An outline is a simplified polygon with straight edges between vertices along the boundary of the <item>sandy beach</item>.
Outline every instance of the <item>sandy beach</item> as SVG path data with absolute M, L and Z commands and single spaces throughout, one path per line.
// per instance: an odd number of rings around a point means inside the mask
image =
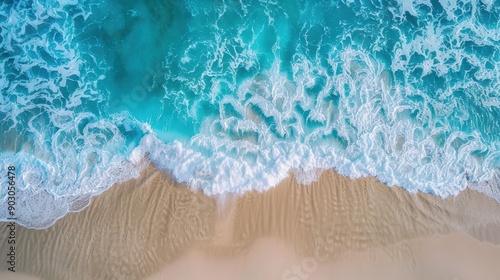
M 500 203 L 478 192 L 466 190 L 456 197 L 444 199 L 422 193 L 412 194 L 398 187 L 387 187 L 371 177 L 353 180 L 339 175 L 332 171 L 324 171 L 319 180 L 308 186 L 298 185 L 292 176 L 265 193 L 252 192 L 241 196 L 209 197 L 177 183 L 164 173 L 149 166 L 138 179 L 114 186 L 103 194 L 94 198 L 90 206 L 81 212 L 68 214 L 47 230 L 35 230 L 18 227 L 16 233 L 16 274 L 7 271 L 6 254 L 8 250 L 5 223 L 0 232 L 0 279 L 48 279 L 52 280 L 83 279 L 336 279 L 448 279 L 500 279 Z

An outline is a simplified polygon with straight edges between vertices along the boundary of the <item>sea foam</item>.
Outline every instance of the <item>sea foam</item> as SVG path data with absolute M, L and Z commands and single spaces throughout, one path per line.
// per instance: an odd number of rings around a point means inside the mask
M 399 185 L 411 192 L 424 192 L 444 197 L 457 194 L 468 186 L 500 200 L 498 180 L 500 165 L 500 15 L 498 1 L 348 1 L 328 2 L 308 1 L 220 3 L 199 0 L 126 2 L 110 0 L 106 2 L 48 1 L 43 5 L 34 1 L 3 2 L 0 7 L 0 89 L 0 127 L 4 136 L 0 144 L 1 166 L 17 166 L 18 223 L 35 228 L 48 227 L 69 211 L 79 211 L 88 205 L 92 197 L 103 192 L 113 184 L 136 178 L 149 162 L 174 176 L 176 180 L 211 195 L 268 190 L 292 173 L 302 183 L 307 184 L 317 179 L 322 170 L 331 169 L 353 178 L 373 175 L 388 185 Z M 7 218 L 6 203 L 1 204 L 0 220 Z M 0 196 L 6 202 L 7 192 L 2 188 Z M 0 177 L 0 185 L 7 185 L 7 177 Z

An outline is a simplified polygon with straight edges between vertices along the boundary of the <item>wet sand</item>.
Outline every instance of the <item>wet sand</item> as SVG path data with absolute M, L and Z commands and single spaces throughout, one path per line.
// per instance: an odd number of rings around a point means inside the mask
M 164 173 L 149 166 L 140 178 L 115 186 L 93 200 L 90 206 L 81 212 L 68 214 L 46 230 L 34 230 L 17 227 L 16 270 L 45 280 L 81 279 L 321 279 L 448 279 L 454 273 L 465 279 L 500 279 L 500 272 L 497 264 L 500 256 L 500 227 L 500 203 L 475 191 L 467 190 L 457 196 L 444 199 L 424 194 L 411 194 L 398 187 L 387 187 L 373 178 L 349 179 L 330 171 L 323 172 L 319 181 L 307 186 L 298 185 L 291 177 L 265 193 L 251 192 L 240 197 L 232 196 L 221 198 L 209 197 L 176 183 Z M 0 232 L 0 252 L 7 252 L 6 231 L 3 223 Z M 0 253 L 0 271 L 7 273 L 6 254 Z M 474 275 L 485 274 L 479 278 L 468 278 L 467 273 Z M 297 266 L 308 274 L 296 274 Z M 442 273 L 452 273 L 446 278 L 440 278 Z M 477 262 L 479 256 L 486 261 Z M 445 272 L 437 271 L 446 266 Z
M 500 258 L 500 248 L 479 241 L 469 236 L 461 234 L 448 235 L 406 241 L 392 245 L 358 251 L 351 251 L 347 252 L 337 259 L 319 258 L 300 256 L 278 239 L 264 238 L 257 241 L 250 247 L 248 253 L 230 258 L 214 258 L 199 249 L 188 250 L 181 257 L 166 265 L 158 272 L 146 280 L 159 280 L 172 279 L 195 280 L 213 279 L 222 280 L 245 279 L 274 280 L 297 280 L 301 279 L 324 280 L 340 279 L 359 280 L 498 280 L 500 275 L 500 268 L 497 263 Z
M 9 272 L 3 271 L 1 272 L 0 273 L 0 279 L 5 280 L 39 280 L 40 278 L 25 274 L 21 272 L 17 272 L 17 270 L 15 273 L 8 271 Z

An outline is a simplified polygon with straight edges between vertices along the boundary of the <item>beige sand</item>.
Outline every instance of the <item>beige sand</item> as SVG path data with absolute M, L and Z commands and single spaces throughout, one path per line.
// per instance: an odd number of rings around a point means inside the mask
M 145 279 L 228 279 L 297 279 L 292 275 L 282 276 L 294 261 L 301 265 L 304 260 L 316 260 L 319 265 L 311 279 L 331 279 L 332 274 L 348 277 L 334 279 L 386 279 L 415 276 L 417 257 L 423 260 L 438 245 L 451 248 L 471 248 L 470 252 L 484 248 L 494 259 L 499 260 L 500 248 L 465 236 L 446 235 L 458 232 L 466 233 L 480 240 L 500 245 L 500 203 L 474 191 L 467 190 L 456 197 L 443 200 L 430 195 L 409 193 L 397 187 L 388 187 L 371 178 L 353 180 L 340 176 L 332 171 L 324 172 L 319 181 L 309 186 L 300 186 L 292 179 L 287 179 L 275 188 L 264 193 L 250 193 L 241 197 L 211 198 L 175 183 L 163 173 L 149 167 L 139 179 L 115 186 L 94 200 L 90 206 L 82 212 L 69 214 L 48 229 L 41 231 L 20 228 L 18 232 L 18 270 L 45 279 Z M 382 278 L 356 275 L 358 259 L 370 261 L 376 259 L 386 260 L 386 272 L 395 274 Z M 500 279 L 497 266 L 486 263 L 474 266 L 472 261 L 467 270 L 485 271 L 494 279 Z M 2 229 L 0 239 L 0 253 L 6 251 L 5 233 Z M 1 253 L 0 270 L 6 270 L 6 264 Z M 435 279 L 418 277 L 400 279 Z M 374 268 L 385 267 L 375 262 Z M 472 258 L 480 253 L 470 253 Z M 464 266 L 456 266 L 457 271 Z
M 29 275 L 19 272 L 13 272 L 7 271 L 9 272 L 0 272 L 0 279 L 5 280 L 39 280 L 40 278 Z
M 500 248 L 479 242 L 471 237 L 460 234 L 454 234 L 441 237 L 418 239 L 378 248 L 372 248 L 361 251 L 349 251 L 336 260 L 301 256 L 277 239 L 263 238 L 256 241 L 249 249 L 247 254 L 229 258 L 213 258 L 201 249 L 193 249 L 189 250 L 176 260 L 166 265 L 158 272 L 146 280 L 164 280 L 168 279 L 199 280 L 213 279 L 222 280 L 244 279 L 273 280 L 277 279 L 282 280 L 398 280 L 498 280 L 500 276 L 500 267 L 497 263 L 500 259 Z

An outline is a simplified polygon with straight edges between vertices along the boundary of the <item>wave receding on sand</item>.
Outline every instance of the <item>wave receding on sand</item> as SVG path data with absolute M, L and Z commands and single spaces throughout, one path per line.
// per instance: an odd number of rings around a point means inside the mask
M 265 192 L 252 192 L 239 196 L 228 196 L 223 199 L 205 195 L 177 183 L 163 172 L 149 165 L 138 178 L 115 186 L 93 200 L 89 207 L 80 212 L 70 213 L 45 230 L 19 228 L 18 270 L 45 279 L 146 279 L 170 279 L 176 275 L 171 271 L 187 271 L 174 268 L 181 264 L 198 263 L 202 271 L 215 262 L 219 268 L 207 273 L 214 276 L 230 269 L 236 280 L 250 269 L 244 262 L 241 267 L 232 265 L 239 260 L 255 259 L 276 253 L 283 262 L 269 263 L 267 268 L 280 277 L 294 265 L 306 259 L 318 260 L 318 274 L 314 273 L 311 279 L 339 275 L 348 271 L 326 269 L 342 262 L 351 263 L 354 269 L 359 256 L 367 254 L 369 260 L 386 259 L 388 271 L 394 270 L 402 262 L 408 267 L 400 274 L 410 276 L 427 268 L 428 263 L 416 257 L 431 253 L 420 249 L 435 243 L 452 247 L 461 246 L 459 241 L 478 250 L 486 250 L 493 256 L 500 255 L 500 221 L 500 203 L 474 190 L 466 190 L 457 196 L 444 199 L 423 193 L 411 194 L 399 187 L 387 187 L 371 177 L 353 180 L 326 170 L 317 181 L 307 186 L 300 185 L 291 177 L 286 179 L 275 188 Z M 494 266 L 483 263 L 487 274 L 497 271 Z M 7 245 L 3 231 L 0 240 L 1 251 Z M 278 248 L 267 252 L 261 247 Z M 6 270 L 5 264 L 2 260 L 0 270 Z M 455 234 L 466 235 L 455 240 Z M 469 263 L 472 270 L 480 267 Z M 352 263 L 349 256 L 355 256 Z

